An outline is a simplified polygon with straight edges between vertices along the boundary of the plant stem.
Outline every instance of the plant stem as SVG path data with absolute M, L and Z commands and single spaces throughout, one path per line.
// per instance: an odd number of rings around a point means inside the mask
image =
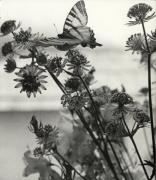
M 125 161 L 125 157 L 124 159 L 121 149 L 120 151 L 119 149 L 121 157 L 124 163 L 126 168 L 127 168 L 129 175 L 132 180 L 134 180 L 134 179 L 129 169 L 127 162 Z
M 66 94 L 66 92 L 62 84 L 58 79 L 52 72 L 48 70 L 47 66 L 45 66 L 45 67 L 55 82 L 59 87 L 63 93 L 64 94 Z
M 83 180 L 88 180 L 83 176 L 70 164 L 59 152 L 55 151 L 56 154 L 61 158 L 63 162 L 67 163 L 71 168 L 72 170 L 73 168 L 74 172 L 78 174 Z
M 99 143 L 94 135 L 92 131 L 89 127 L 84 118 L 81 112 L 79 111 L 78 110 L 77 114 L 79 117 L 84 126 L 92 138 L 94 142 L 99 149 L 103 155 L 108 164 L 108 165 L 112 171 L 112 173 L 113 173 L 116 180 L 120 180 L 119 179 L 115 170 L 112 162 L 111 161 L 109 154 L 104 151 L 101 147 Z
M 145 28 L 144 23 L 145 22 L 141 21 L 142 26 L 145 39 L 147 49 L 148 53 L 148 84 L 149 94 L 148 92 L 149 96 L 149 110 L 151 122 L 151 130 L 153 149 L 153 154 L 154 160 L 155 170 L 156 168 L 156 148 L 154 133 L 154 124 L 153 115 L 152 100 L 152 95 L 151 80 L 151 52 L 148 44 L 146 32 Z
M 136 152 L 139 159 L 144 172 L 147 179 L 147 180 L 151 180 L 150 179 L 147 172 L 142 159 L 136 144 L 134 140 L 133 136 L 132 136 L 128 126 L 125 121 L 125 119 L 123 113 L 122 114 L 122 119 L 127 131 L 129 135 L 129 137 L 132 142 Z
M 105 153 L 105 152 L 101 147 L 94 135 L 92 131 L 89 127 L 81 113 L 82 112 L 76 112 L 77 116 L 78 115 L 84 126 L 90 135 L 94 142 L 97 146 L 103 155 L 104 157 L 107 161 L 109 166 L 112 171 L 112 173 L 113 173 L 116 180 L 120 180 L 119 179 L 113 165 L 109 156 L 110 155 Z M 57 84 L 64 94 L 66 94 L 66 91 L 65 91 L 63 86 L 59 80 L 57 78 L 52 72 L 48 71 L 48 68 L 46 66 L 47 71 L 49 72 L 51 76 L 55 82 Z
M 124 150 L 125 150 L 127 156 L 130 162 L 132 167 L 134 168 L 135 166 L 132 160 L 129 152 L 127 148 L 124 143 L 123 141 L 121 144 L 122 145 Z
M 125 180 L 127 179 L 121 165 L 118 157 L 115 150 L 113 145 L 109 139 L 107 138 L 109 142 L 109 144 L 111 148 L 116 160 L 119 167 L 121 171 L 121 173 L 123 176 Z

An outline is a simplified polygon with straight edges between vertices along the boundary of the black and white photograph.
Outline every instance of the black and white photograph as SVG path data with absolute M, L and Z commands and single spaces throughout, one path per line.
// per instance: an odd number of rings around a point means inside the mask
M 156 0 L 0 0 L 0 180 L 156 180 Z

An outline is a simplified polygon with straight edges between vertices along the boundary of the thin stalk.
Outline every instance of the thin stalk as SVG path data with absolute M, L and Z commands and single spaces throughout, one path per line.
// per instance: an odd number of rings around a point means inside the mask
M 80 112 L 76 112 L 77 116 L 78 115 L 84 126 L 90 135 L 94 142 L 97 146 L 103 155 L 106 160 L 107 160 L 109 166 L 112 171 L 112 173 L 113 173 L 116 180 L 119 180 L 116 172 L 109 156 L 109 154 L 106 154 L 101 147 L 99 143 L 95 137 L 92 131 L 89 127 L 85 120 Z M 52 72 L 48 71 L 48 68 L 46 67 L 47 70 L 55 82 L 57 84 L 64 94 L 66 94 L 66 92 L 63 87 L 63 86 L 59 80 L 57 78 Z
M 123 148 L 125 151 L 128 158 L 130 162 L 132 167 L 134 168 L 135 166 L 131 158 L 131 156 L 127 148 L 124 143 L 125 142 L 120 143 L 122 144 Z
M 68 164 L 73 171 L 74 169 L 74 172 L 80 176 L 83 180 L 88 180 L 78 172 L 75 168 L 75 167 L 72 166 L 61 154 L 56 151 L 55 152 L 62 160 L 64 162 Z
M 101 137 L 103 140 L 104 141 L 102 133 L 104 133 L 104 131 L 102 123 L 98 115 L 98 110 L 97 109 L 93 98 L 87 85 L 81 76 L 78 74 L 79 79 L 81 80 L 88 94 L 93 106 L 95 114 L 95 118 L 96 118 L 98 123 L 97 124 L 99 128 L 99 129 L 101 132 Z
M 106 160 L 108 164 L 108 165 L 112 171 L 112 173 L 113 173 L 116 180 L 120 180 L 119 179 L 115 170 L 112 162 L 108 153 L 105 152 L 101 147 L 99 143 L 95 137 L 92 131 L 89 127 L 84 118 L 81 112 L 77 112 L 77 114 L 79 117 L 84 126 L 92 138 L 94 142 L 101 152 Z
M 123 156 L 122 152 L 119 150 L 120 152 L 121 157 L 124 163 L 126 168 L 127 168 L 129 175 L 132 180 L 134 180 L 134 179 L 129 169 L 128 165 Z
M 141 21 L 142 26 L 145 39 L 147 49 L 148 53 L 148 84 L 149 94 L 148 92 L 149 98 L 149 110 L 151 122 L 151 131 L 152 141 L 153 147 L 152 145 L 153 150 L 153 154 L 154 160 L 155 170 L 156 168 L 156 148 L 154 133 L 154 124 L 153 115 L 152 100 L 152 95 L 151 80 L 151 53 L 148 43 L 147 36 L 145 28 L 144 23 L 145 22 Z
M 66 92 L 63 85 L 62 84 L 58 79 L 52 72 L 48 70 L 47 66 L 45 66 L 45 67 L 55 82 L 59 87 L 63 93 L 64 94 L 66 94 Z
M 148 144 L 147 134 L 145 128 L 143 128 L 144 139 L 145 139 L 147 149 L 150 157 L 151 157 L 151 152 L 149 146 L 150 148 L 149 142 Z
M 120 161 L 117 155 L 113 145 L 109 139 L 107 140 L 109 140 L 109 144 L 111 148 L 115 158 L 119 167 L 121 171 L 121 173 L 123 176 L 125 180 L 127 179 L 124 172 L 120 163 Z
M 141 164 L 143 170 L 147 179 L 147 180 L 151 180 L 150 179 L 147 172 L 142 159 L 136 144 L 134 140 L 133 136 L 132 136 L 128 126 L 127 125 L 125 121 L 125 119 L 123 113 L 122 114 L 122 119 L 126 129 L 129 135 L 130 140 L 131 140 L 136 152 Z

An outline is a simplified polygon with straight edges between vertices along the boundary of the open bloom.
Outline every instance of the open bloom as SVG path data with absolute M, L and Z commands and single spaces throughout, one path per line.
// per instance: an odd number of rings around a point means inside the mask
M 155 12 L 154 12 L 151 14 L 148 13 L 152 11 L 152 7 L 144 3 L 138 3 L 140 4 L 136 4 L 131 7 L 128 12 L 127 16 L 132 19 L 133 18 L 134 20 L 133 21 L 129 21 L 128 25 L 135 25 L 140 24 L 144 22 L 146 22 L 155 17 Z
M 142 33 L 137 33 L 139 34 L 134 34 L 129 37 L 126 43 L 126 47 L 128 48 L 127 51 L 130 50 L 132 50 L 132 53 L 137 52 L 135 53 L 140 53 L 147 52 L 146 44 L 145 43 L 145 39 L 143 35 L 140 34 Z
M 66 53 L 67 58 L 68 57 L 67 61 L 67 65 L 69 70 L 73 70 L 73 71 L 75 74 L 80 73 L 82 73 L 84 71 L 88 71 L 88 69 L 90 66 L 89 62 L 85 56 L 81 54 L 78 50 L 74 49 L 75 50 L 71 50 Z
M 43 34 L 39 35 L 41 34 L 37 33 L 33 34 L 32 31 L 31 27 L 30 26 L 27 30 L 23 30 L 22 27 L 18 33 L 14 33 L 13 36 L 14 34 L 15 45 L 19 48 L 26 49 L 30 49 L 34 46 L 34 42 L 39 39 L 42 38 L 43 38 Z
M 31 157 L 31 153 L 29 150 L 24 153 L 24 158 L 23 158 L 26 165 L 26 166 L 24 170 L 23 176 L 27 177 L 28 176 L 35 173 L 39 173 L 39 179 L 37 180 L 51 180 L 49 179 L 57 180 L 61 180 L 61 176 L 55 171 L 52 168 L 51 170 L 51 165 L 52 165 L 47 159 L 43 157 L 37 158 Z
M 34 97 L 36 97 L 36 93 L 39 92 L 41 95 L 41 89 L 46 90 L 45 85 L 44 87 L 43 83 L 47 83 L 47 81 L 43 80 L 48 76 L 43 75 L 43 70 L 41 70 L 38 66 L 34 65 L 26 65 L 25 67 L 20 69 L 20 70 L 16 75 L 20 77 L 17 79 L 13 79 L 19 83 L 14 87 L 17 88 L 21 87 L 22 88 L 20 92 L 21 92 L 25 91 L 28 97 L 30 97 L 33 92 Z

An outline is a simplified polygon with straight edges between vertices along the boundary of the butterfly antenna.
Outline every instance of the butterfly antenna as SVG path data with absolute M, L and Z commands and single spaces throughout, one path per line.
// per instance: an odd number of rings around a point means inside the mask
M 56 25 L 54 23 L 53 25 L 55 29 L 56 34 L 58 35 L 58 31 Z

